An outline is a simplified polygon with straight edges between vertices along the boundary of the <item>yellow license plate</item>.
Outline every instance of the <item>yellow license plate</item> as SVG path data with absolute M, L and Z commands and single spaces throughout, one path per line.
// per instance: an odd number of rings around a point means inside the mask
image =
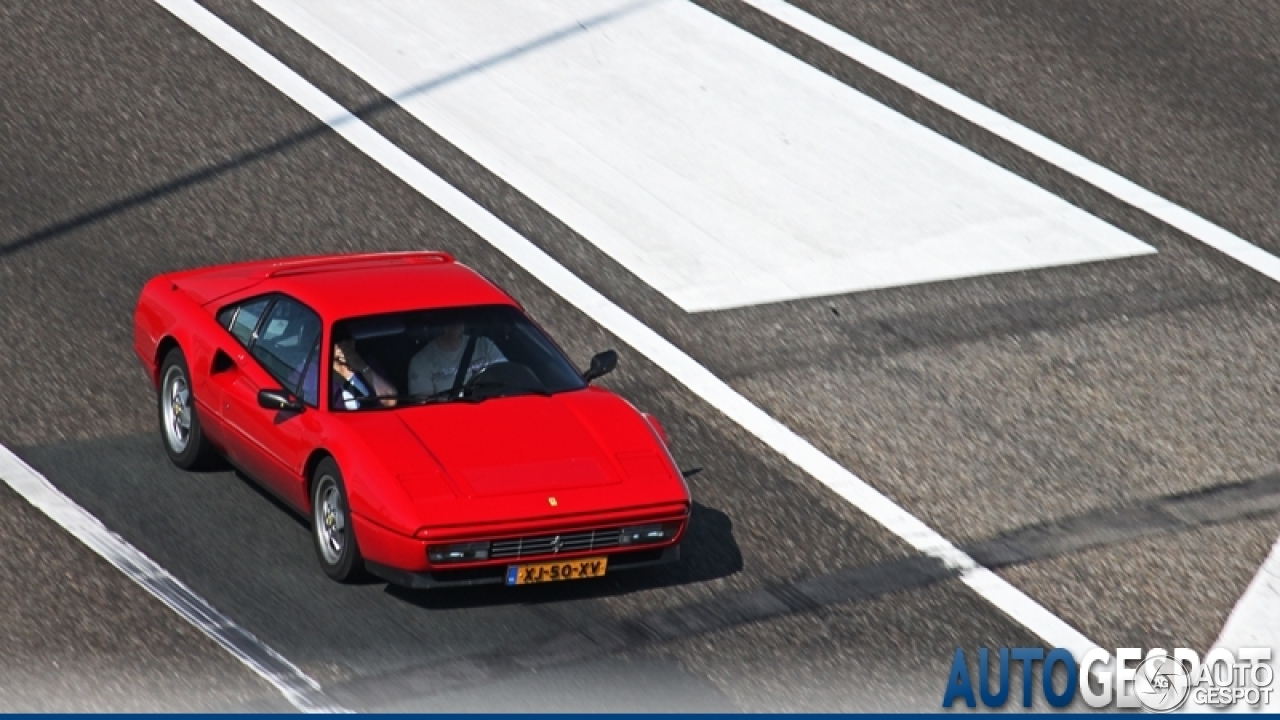
M 607 566 L 607 557 L 591 557 L 568 560 L 536 563 L 509 566 L 506 581 L 506 585 L 516 585 L 600 577 L 605 574 Z

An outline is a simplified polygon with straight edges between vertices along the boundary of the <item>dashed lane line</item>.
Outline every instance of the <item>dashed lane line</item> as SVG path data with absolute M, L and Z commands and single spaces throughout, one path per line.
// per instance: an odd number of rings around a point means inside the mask
M 155 0 L 162 6 L 326 124 L 352 145 L 451 215 L 601 326 L 645 356 L 687 388 L 920 552 L 937 559 L 959 572 L 961 581 L 997 608 L 1053 646 L 1066 648 L 1077 657 L 1098 646 L 1083 634 L 963 552 L 958 547 L 752 403 L 688 355 L 583 281 L 524 237 L 392 143 L 294 71 L 192 0 Z
M 154 561 L 108 528 L 99 520 L 64 494 L 7 448 L 0 446 L 0 478 L 16 492 L 73 536 L 193 625 L 279 691 L 293 706 L 304 712 L 346 712 L 345 708 L 335 703 L 322 692 L 319 684 L 282 656 L 217 609 Z

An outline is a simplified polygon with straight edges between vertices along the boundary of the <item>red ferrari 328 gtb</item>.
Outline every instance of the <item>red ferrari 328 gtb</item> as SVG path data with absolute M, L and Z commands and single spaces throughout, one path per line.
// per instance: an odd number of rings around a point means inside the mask
M 157 391 L 160 430 L 167 453 L 179 468 L 191 469 L 219 454 L 312 520 L 314 547 L 324 572 L 337 581 L 350 581 L 366 570 L 392 583 L 413 587 L 506 583 L 510 585 L 595 577 L 625 568 L 675 561 L 691 510 L 688 488 L 668 451 L 661 423 L 607 390 L 588 384 L 615 366 L 616 353 L 603 351 L 582 374 L 509 295 L 444 252 L 404 252 L 290 258 L 227 265 L 161 275 L 146 284 L 135 313 L 134 347 Z

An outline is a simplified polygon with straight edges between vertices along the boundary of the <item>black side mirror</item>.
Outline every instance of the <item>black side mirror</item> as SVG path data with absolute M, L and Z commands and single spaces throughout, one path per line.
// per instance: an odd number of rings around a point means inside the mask
M 260 390 L 258 394 L 258 403 L 262 408 L 282 411 L 301 412 L 305 406 L 300 400 L 290 393 L 283 390 Z
M 584 378 L 588 383 L 595 379 L 607 374 L 615 369 L 617 364 L 617 353 L 613 350 L 606 350 L 594 356 L 591 360 L 589 369 L 584 374 Z

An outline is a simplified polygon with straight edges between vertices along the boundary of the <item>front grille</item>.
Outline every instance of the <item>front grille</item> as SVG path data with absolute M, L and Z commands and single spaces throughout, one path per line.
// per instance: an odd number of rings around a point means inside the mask
M 516 558 L 530 556 L 595 550 L 614 547 L 620 545 L 621 527 L 569 533 L 497 540 L 492 543 L 490 554 L 491 559 Z

